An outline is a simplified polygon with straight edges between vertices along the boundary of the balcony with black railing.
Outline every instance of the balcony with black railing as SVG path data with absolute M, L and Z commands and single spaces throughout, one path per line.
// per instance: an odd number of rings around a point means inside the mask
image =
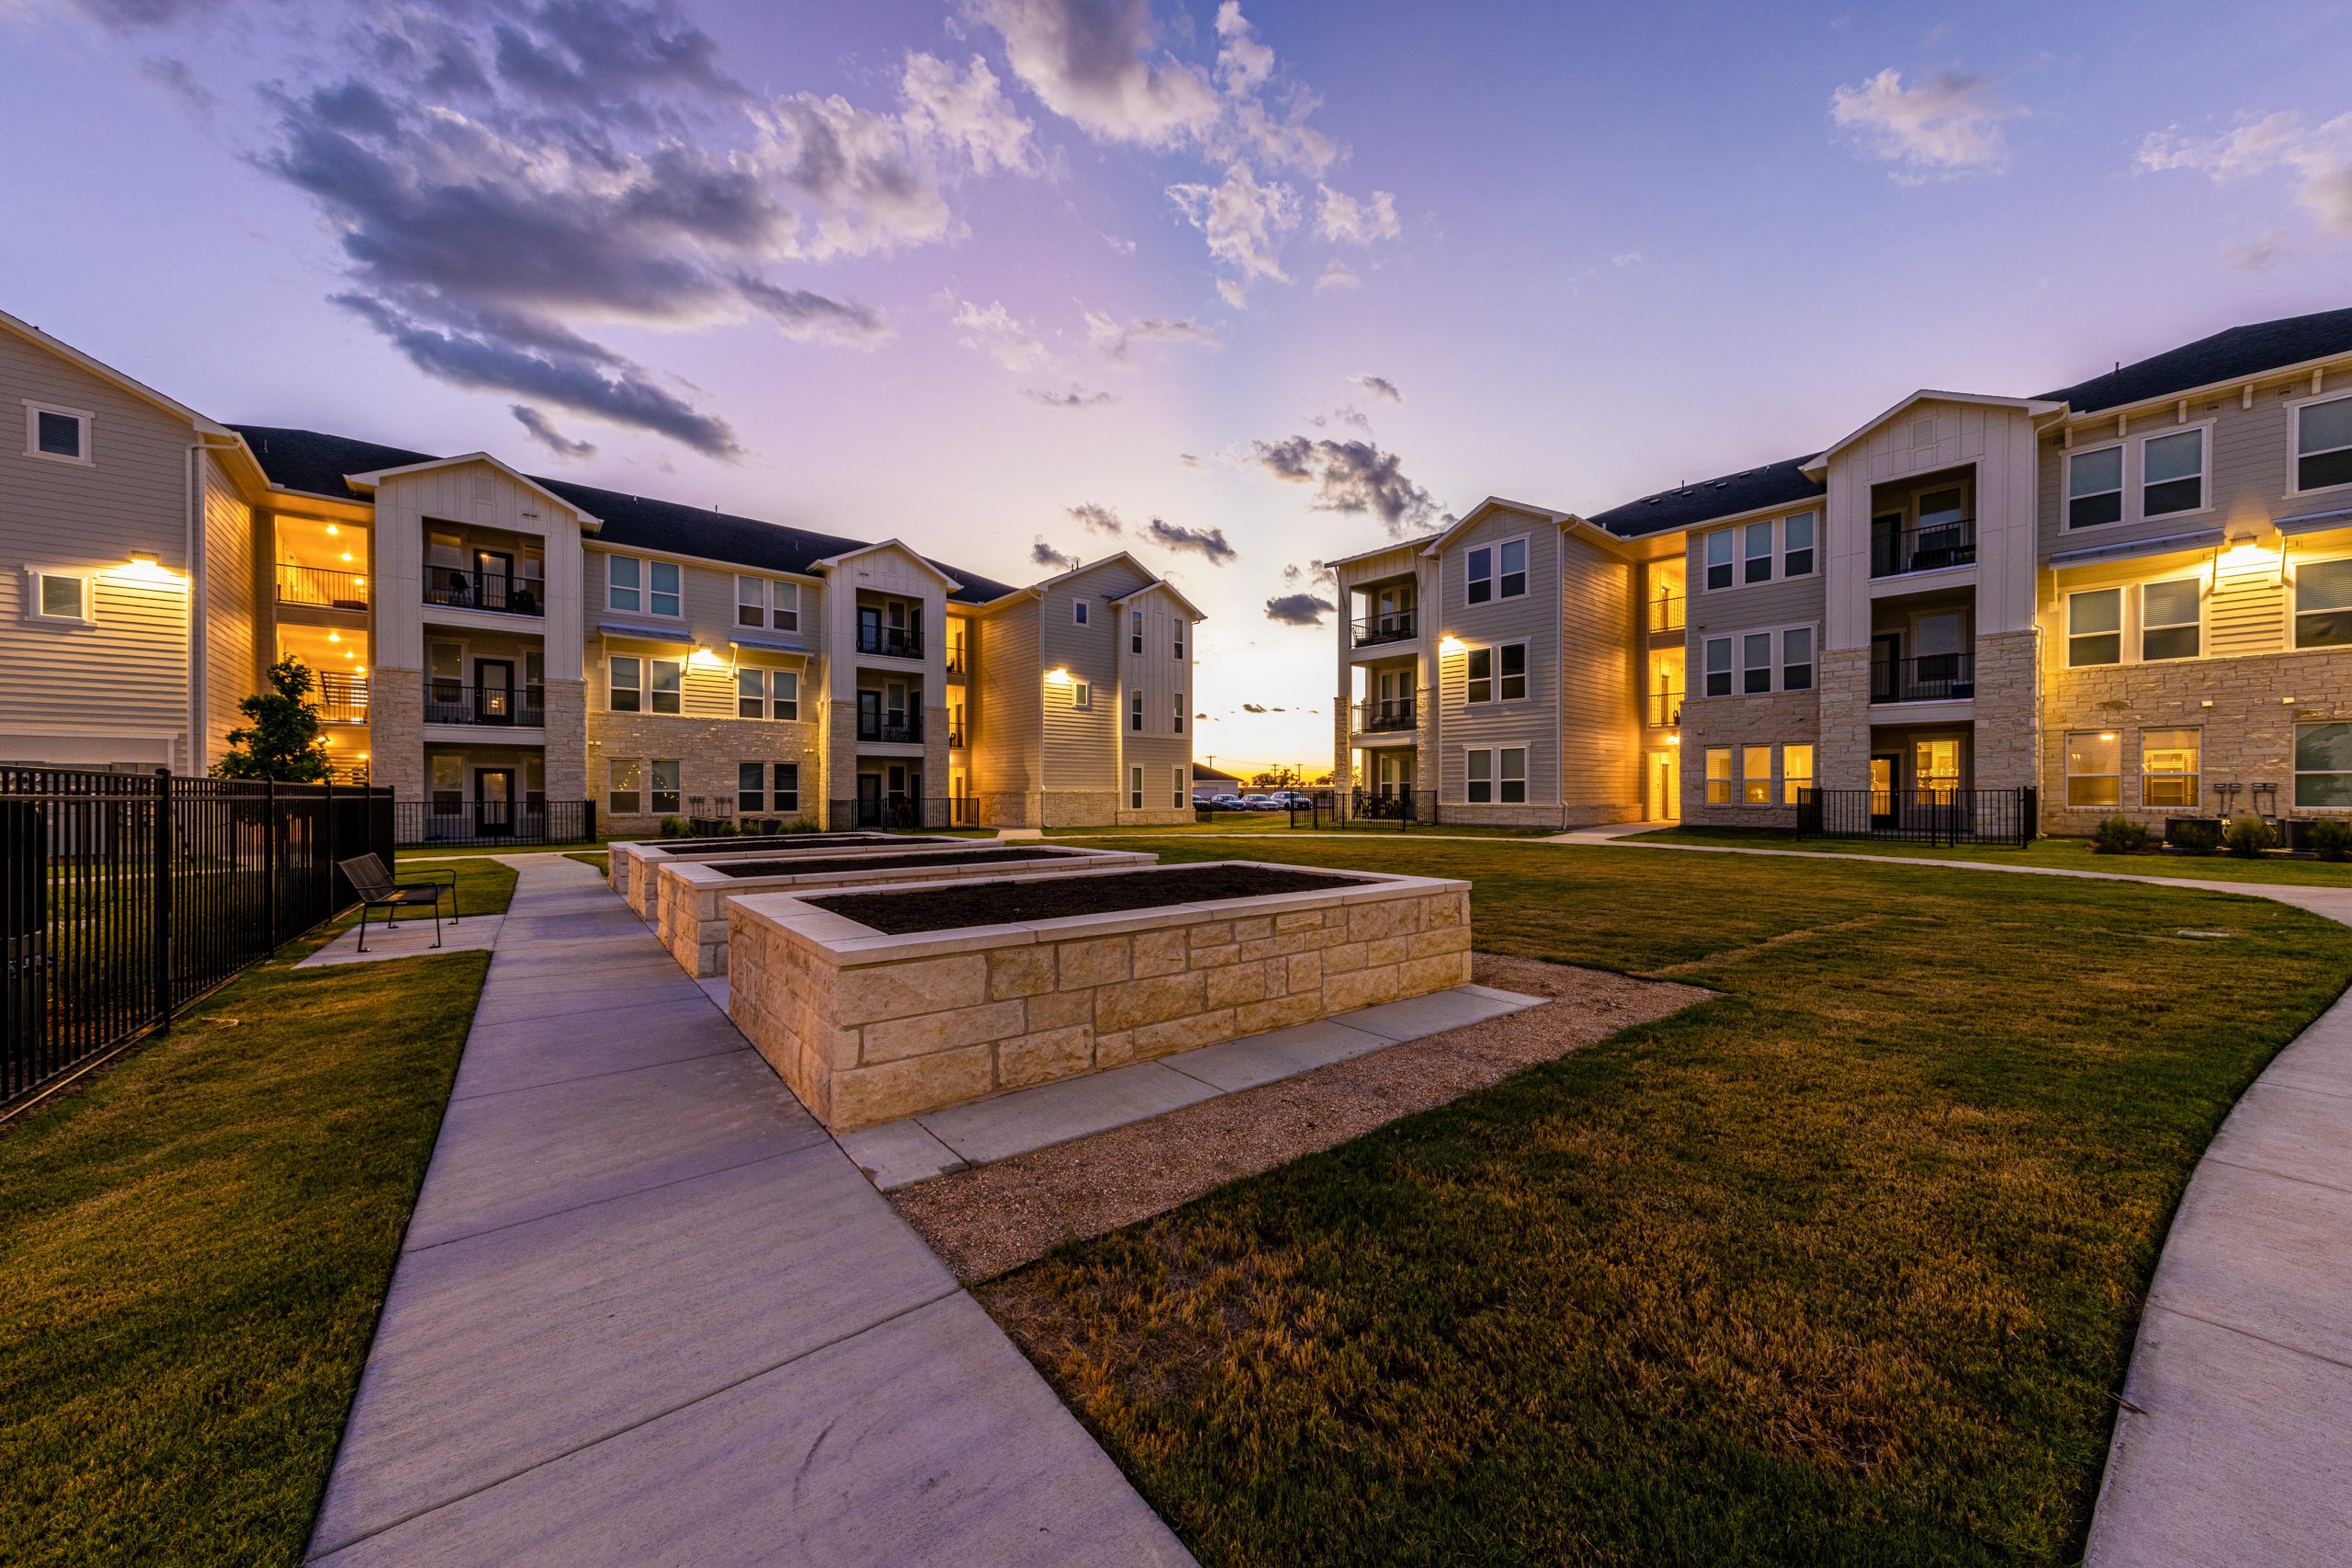
M 367 574 L 346 570 L 316 568 L 280 561 L 277 567 L 276 600 L 277 604 L 363 612 L 369 607 Z
M 1355 727 L 1358 733 L 1370 734 L 1409 732 L 1416 728 L 1417 704 L 1414 698 L 1368 699 L 1356 705 Z
M 495 570 L 428 565 L 424 570 L 424 602 L 428 604 L 520 615 L 543 616 L 545 613 L 545 589 L 542 580 Z
M 969 667 L 967 643 L 961 639 L 951 639 L 944 647 L 944 662 L 945 673 L 952 677 L 962 678 L 967 674 Z
M 1652 633 L 1681 632 L 1685 626 L 1686 600 L 1683 595 L 1676 594 L 1654 598 L 1647 602 L 1645 629 Z
M 965 750 L 967 746 L 967 732 L 962 727 L 951 725 L 948 734 L 948 743 L 951 750 Z
M 1873 661 L 1871 668 L 1871 701 L 1879 704 L 1928 702 L 1966 699 L 1973 697 L 1973 660 L 1972 653 L 1954 652 Z
M 905 659 L 922 659 L 925 649 L 921 626 L 891 626 L 861 623 L 857 628 L 855 647 L 858 654 Z
M 1408 640 L 1417 635 L 1417 612 L 1408 607 L 1375 614 L 1352 622 L 1352 644 L 1359 648 Z
M 543 689 L 537 687 L 469 684 L 453 681 L 428 680 L 425 692 L 424 723 L 507 728 L 544 728 L 545 721 Z
M 1871 577 L 1885 578 L 1974 564 L 1976 558 L 1976 527 L 1973 518 L 1958 518 L 1914 527 L 1877 526 L 1871 536 Z
M 322 671 L 317 675 L 314 699 L 322 722 L 332 724 L 365 725 L 368 716 L 369 687 L 368 676 Z
M 923 739 L 923 726 L 921 717 L 915 715 L 885 715 L 877 716 L 860 714 L 855 735 L 860 741 L 886 744 L 920 744 Z
M 1679 726 L 1683 692 L 1673 689 L 1662 689 L 1648 694 L 1646 717 L 1648 727 L 1656 728 L 1676 728 Z

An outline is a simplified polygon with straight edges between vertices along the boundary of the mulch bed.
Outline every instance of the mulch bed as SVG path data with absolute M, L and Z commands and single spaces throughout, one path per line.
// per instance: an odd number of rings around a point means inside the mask
M 711 868 L 733 878 L 864 870 L 886 870 L 921 866 L 1088 859 L 1072 851 L 1039 849 L 1001 849 L 994 847 L 970 851 L 896 855 L 820 857 L 811 859 L 715 863 Z
M 892 935 L 1119 912 L 1174 905 L 1301 892 L 1326 892 L 1368 880 L 1358 876 L 1250 863 L 1207 864 L 1020 883 L 984 883 L 888 893 L 844 894 L 807 900 L 813 905 Z
M 1657 1021 L 1715 994 L 1702 987 L 1480 953 L 1473 961 L 1476 982 L 1550 999 L 1544 1005 L 1377 1051 L 1255 1089 L 1223 1095 L 1124 1127 L 942 1177 L 886 1195 L 957 1276 L 968 1284 L 989 1280 L 1033 1261 L 1064 1241 L 1097 1235 L 1170 1210 L 1222 1185 L 1365 1134 L 1398 1118 L 1442 1104 L 1632 1026 Z

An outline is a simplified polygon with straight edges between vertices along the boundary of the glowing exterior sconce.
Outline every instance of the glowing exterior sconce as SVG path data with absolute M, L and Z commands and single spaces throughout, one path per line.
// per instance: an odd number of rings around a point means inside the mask
M 1046 672 L 1045 679 L 1048 684 L 1058 686 L 1070 686 L 1073 682 L 1073 678 L 1067 667 L 1055 667 Z
M 1440 639 L 1438 649 L 1442 657 L 1450 657 L 1459 654 L 1464 650 L 1465 645 L 1459 637 L 1451 634 L 1445 634 Z

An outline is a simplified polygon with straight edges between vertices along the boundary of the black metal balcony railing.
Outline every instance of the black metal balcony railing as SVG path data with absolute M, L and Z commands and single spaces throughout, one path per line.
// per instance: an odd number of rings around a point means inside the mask
M 1685 628 L 1685 598 L 1680 595 L 1657 597 L 1647 603 L 1646 630 L 1653 633 L 1679 631 Z
M 1351 791 L 1349 806 L 1349 817 L 1356 820 L 1396 823 L 1402 827 L 1411 825 L 1417 818 L 1415 793 L 1412 785 L 1392 784 Z
M 1412 698 L 1369 699 L 1357 705 L 1357 729 L 1359 733 L 1381 733 L 1412 730 L 1416 726 L 1417 702 Z
M 1871 663 L 1871 700 L 1876 704 L 1965 699 L 1973 696 L 1973 661 L 1972 653 L 1957 652 L 1922 656 L 1903 660 L 1880 660 Z
M 1801 788 L 1795 820 L 1798 837 L 1885 839 L 1933 844 L 1982 843 L 2023 848 L 2038 834 L 2038 792 L 2032 788 L 1968 789 L 1954 787 L 1868 789 L 1819 789 Z
M 944 653 L 944 667 L 947 674 L 958 676 L 966 674 L 968 669 L 968 656 L 967 644 L 961 641 L 951 641 L 946 646 Z
M 919 659 L 923 656 L 923 641 L 921 627 L 895 627 L 861 625 L 857 633 L 856 649 L 859 653 L 898 658 Z
M 967 748 L 967 738 L 965 729 L 958 727 L 951 727 L 948 732 L 948 743 L 951 750 L 963 750 Z
M 322 722 L 333 724 L 365 724 L 368 720 L 369 684 L 367 676 L 322 671 L 317 677 L 315 698 Z
M 1646 717 L 1649 728 L 1674 728 L 1679 725 L 1683 694 L 1680 690 L 1660 690 L 1648 694 Z
M 1417 635 L 1416 611 L 1408 608 L 1369 616 L 1353 623 L 1353 646 L 1363 647 L 1409 639 Z
M 856 732 L 858 740 L 883 743 L 920 743 L 923 738 L 923 726 L 920 716 L 891 717 L 886 716 L 877 718 L 861 715 L 858 721 Z
M 1871 576 L 1881 578 L 1972 564 L 1976 560 L 1976 529 L 1973 518 L 1963 518 L 1920 527 L 1874 529 L 1872 536 Z
M 486 570 L 428 566 L 424 570 L 424 602 L 432 604 L 536 616 L 545 614 L 544 588 L 541 580 Z
M 280 604 L 362 611 L 369 607 L 367 575 L 345 570 L 315 568 L 280 562 L 277 568 L 276 601 Z
M 582 842 L 596 838 L 597 802 L 583 800 L 548 800 L 534 795 L 520 801 L 469 800 L 436 797 L 430 800 L 402 800 L 395 806 L 396 840 L 401 846 Z
M 423 721 L 433 724 L 540 728 L 545 724 L 543 688 L 469 685 L 457 682 L 435 680 L 427 682 Z

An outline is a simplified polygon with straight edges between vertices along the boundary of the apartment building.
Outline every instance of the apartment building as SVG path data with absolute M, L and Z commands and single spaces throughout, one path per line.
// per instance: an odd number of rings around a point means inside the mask
M 0 379 L 26 409 L 25 451 L 0 464 L 0 545 L 21 564 L 0 603 L 0 758 L 207 769 L 269 662 L 291 655 L 312 668 L 338 777 L 391 786 L 407 836 L 432 839 L 534 830 L 554 803 L 590 801 L 615 832 L 650 832 L 668 816 L 862 826 L 1100 825 L 1189 818 L 1191 653 L 1198 608 L 1126 554 L 1023 588 L 950 567 L 898 540 L 863 541 L 522 473 L 485 451 L 442 457 L 300 429 L 214 423 L 13 318 L 0 318 Z
M 2118 811 L 2147 820 L 2236 809 L 2297 816 L 2352 808 L 2352 309 L 2235 328 L 2036 397 L 1917 390 L 1818 452 L 1660 491 L 1588 516 L 1490 498 L 1446 532 L 1333 563 L 1343 602 L 1335 773 L 1367 812 L 1562 826 L 1646 819 L 1719 825 L 1792 826 L 1800 792 L 1814 788 L 1890 821 L 1908 802 L 2034 789 L 2043 831 L 2081 832 Z

